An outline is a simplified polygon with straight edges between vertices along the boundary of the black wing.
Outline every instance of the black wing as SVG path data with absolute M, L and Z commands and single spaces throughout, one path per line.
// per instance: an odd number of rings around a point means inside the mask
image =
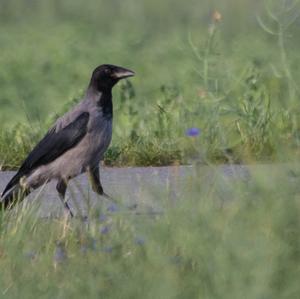
M 19 182 L 20 178 L 28 174 L 41 165 L 45 165 L 53 161 L 60 156 L 65 152 L 73 147 L 80 142 L 85 135 L 87 131 L 87 126 L 89 119 L 89 112 L 83 112 L 71 123 L 61 130 L 55 133 L 55 127 L 51 129 L 29 154 L 25 161 L 24 161 L 16 175 L 14 176 L 3 191 L 2 196 L 16 184 Z

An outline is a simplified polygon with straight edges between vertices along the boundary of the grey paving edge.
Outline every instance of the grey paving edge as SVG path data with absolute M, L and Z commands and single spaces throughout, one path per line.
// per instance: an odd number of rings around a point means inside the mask
M 101 180 L 106 192 L 119 202 L 120 202 L 122 207 L 131 207 L 137 205 L 136 213 L 160 213 L 162 205 L 161 202 L 162 198 L 170 198 L 176 200 L 176 198 L 181 197 L 188 187 L 188 181 L 197 179 L 206 180 L 208 183 L 213 180 L 217 179 L 223 182 L 221 189 L 222 195 L 226 196 L 226 193 L 235 182 L 247 182 L 251 181 L 253 173 L 264 173 L 267 178 L 271 180 L 276 176 L 286 176 L 299 181 L 298 172 L 299 164 L 267 164 L 265 165 L 225 165 L 192 167 L 194 166 L 149 167 L 112 168 L 101 167 Z M 72 209 L 79 211 L 77 214 L 86 214 L 87 207 L 97 208 L 98 206 L 105 209 L 112 203 L 91 191 L 86 175 L 83 174 L 70 182 L 67 193 L 67 197 Z M 58 217 L 63 214 L 63 209 L 55 188 L 55 182 L 51 182 L 35 191 L 27 198 L 27 202 L 37 201 L 40 203 L 39 210 L 39 216 L 44 217 Z M 0 190 L 2 190 L 15 172 L 7 171 L 9 172 L 0 172 Z

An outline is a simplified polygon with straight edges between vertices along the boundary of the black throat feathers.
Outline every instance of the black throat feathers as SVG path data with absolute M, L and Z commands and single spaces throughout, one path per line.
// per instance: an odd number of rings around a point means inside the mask
M 104 117 L 109 120 L 112 119 L 113 115 L 113 108 L 112 99 L 112 95 L 111 91 L 105 91 L 104 93 L 103 91 L 97 103 L 98 106 L 101 107 L 103 113 L 103 117 Z

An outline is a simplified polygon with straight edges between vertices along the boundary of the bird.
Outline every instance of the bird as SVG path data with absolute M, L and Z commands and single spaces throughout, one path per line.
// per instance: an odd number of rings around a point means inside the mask
M 2 210 L 13 208 L 17 202 L 21 201 L 33 190 L 53 180 L 57 180 L 56 190 L 65 207 L 73 218 L 73 214 L 65 198 L 68 182 L 73 178 L 83 173 L 87 173 L 90 179 L 93 191 L 100 195 L 109 197 L 104 191 L 100 179 L 100 162 L 111 141 L 112 135 L 113 106 L 112 97 L 112 89 L 119 80 L 134 76 L 135 72 L 126 68 L 110 64 L 104 64 L 95 68 L 92 74 L 89 84 L 81 101 L 68 112 L 62 116 L 58 118 L 54 124 L 32 150 L 22 164 L 17 172 L 11 179 L 2 192 L 0 204 Z

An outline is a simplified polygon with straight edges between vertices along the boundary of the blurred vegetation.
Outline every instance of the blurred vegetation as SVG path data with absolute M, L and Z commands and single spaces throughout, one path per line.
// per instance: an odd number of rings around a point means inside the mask
M 191 178 L 187 183 L 184 198 L 178 198 L 175 206 L 168 189 L 159 191 L 152 189 L 151 193 L 141 193 L 144 202 L 157 202 L 163 206 L 163 214 L 150 216 L 138 215 L 123 209 L 107 209 L 103 203 L 97 209 L 91 208 L 87 219 L 83 220 L 79 218 L 43 219 L 35 217 L 39 200 L 34 204 L 18 205 L 15 211 L 0 213 L 0 281 L 2 298 L 162 298 L 218 298 L 227 299 L 252 298 L 298 298 L 300 290 L 299 279 L 300 257 L 299 253 L 300 207 L 300 198 L 299 171 L 289 176 L 286 169 L 281 167 L 252 172 L 252 179 L 246 183 L 232 178 L 215 179 L 220 173 L 220 169 L 208 179 L 201 166 L 202 176 Z
M 0 117 L 1 121 L 0 142 L 0 165 L 2 169 L 16 168 L 29 151 L 67 105 L 80 99 L 86 87 L 93 68 L 101 63 L 111 63 L 131 67 L 138 75 L 129 81 L 120 83 L 114 90 L 115 113 L 113 142 L 105 157 L 105 163 L 109 165 L 158 165 L 188 163 L 201 153 L 201 160 L 215 163 L 222 162 L 284 161 L 299 158 L 299 95 L 298 80 L 300 76 L 299 39 L 299 5 L 297 0 L 266 1 L 234 0 L 222 1 L 136 0 L 92 1 L 74 0 L 61 1 L 35 0 L 0 0 Z M 188 127 L 199 127 L 202 133 L 198 138 L 187 138 L 184 133 Z
M 58 116 L 81 99 L 94 66 L 104 63 L 112 63 L 131 68 L 137 72 L 136 77 L 121 83 L 114 89 L 114 106 L 115 110 L 113 142 L 105 157 L 106 165 L 160 165 L 186 163 L 248 163 L 260 161 L 294 161 L 299 159 L 299 82 L 300 74 L 298 1 L 290 0 L 186 0 L 89 0 L 0 0 L 0 169 L 15 169 Z M 257 172 L 246 182 L 230 178 L 220 186 L 216 178 L 219 170 L 211 177 L 206 177 L 201 168 L 187 183 L 185 195 L 174 204 L 169 186 L 161 194 L 156 190 L 141 195 L 141 201 L 153 200 L 163 205 L 163 214 L 154 216 L 138 216 L 129 211 L 109 212 L 105 206 L 90 209 L 86 219 L 41 219 L 37 217 L 37 205 L 25 202 L 14 210 L 0 213 L 0 298 L 223 298 L 299 298 L 299 237 L 300 223 L 299 172 L 296 168 L 287 174 L 281 165 L 276 171 Z M 189 128 L 201 128 L 197 137 L 186 136 Z

